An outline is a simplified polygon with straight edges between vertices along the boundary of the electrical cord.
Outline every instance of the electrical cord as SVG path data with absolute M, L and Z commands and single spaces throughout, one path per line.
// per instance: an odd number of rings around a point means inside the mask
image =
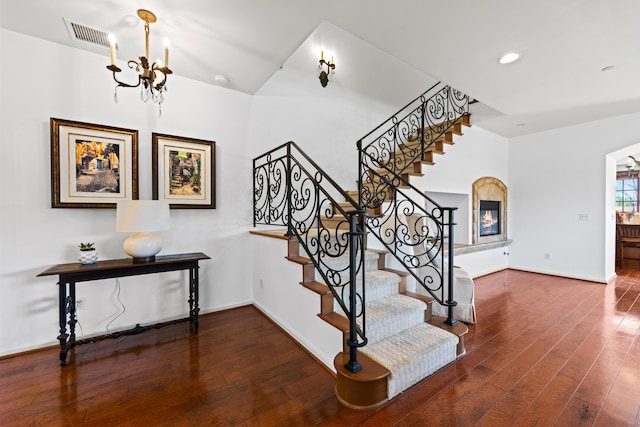
M 80 328 L 80 335 L 79 333 L 80 339 L 84 339 L 84 334 L 82 326 L 79 320 L 77 320 L 77 315 L 76 318 L 76 323 L 79 328 Z
M 120 298 L 120 289 L 121 291 L 120 283 L 118 278 L 116 278 L 116 285 L 114 290 L 116 298 L 122 308 L 120 312 L 116 314 L 114 318 L 109 321 L 106 326 L 106 330 L 108 334 L 112 332 L 109 330 L 109 328 L 113 322 L 119 318 L 126 310 L 125 306 Z M 120 338 L 124 339 L 124 336 Z

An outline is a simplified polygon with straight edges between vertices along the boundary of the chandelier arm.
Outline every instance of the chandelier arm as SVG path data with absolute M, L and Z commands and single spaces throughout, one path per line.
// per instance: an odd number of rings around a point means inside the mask
M 119 67 L 110 65 L 110 66 L 105 67 L 111 71 L 112 71 L 114 80 L 117 84 L 117 86 L 122 87 L 134 88 L 139 86 L 142 82 L 142 80 L 140 76 L 138 76 L 138 80 L 137 84 L 134 85 L 130 84 L 120 81 L 117 77 L 117 73 L 121 72 L 121 69 Z M 136 61 L 129 61 L 129 68 L 133 68 L 130 63 Z
M 172 73 L 172 71 L 167 67 L 158 67 L 154 62 L 152 70 L 154 73 L 154 76 L 159 75 L 155 73 L 158 73 L 162 75 L 162 80 L 157 83 L 155 83 L 155 78 L 154 79 L 154 83 L 151 85 L 152 89 L 156 90 L 157 91 L 162 91 L 167 79 L 167 75 Z

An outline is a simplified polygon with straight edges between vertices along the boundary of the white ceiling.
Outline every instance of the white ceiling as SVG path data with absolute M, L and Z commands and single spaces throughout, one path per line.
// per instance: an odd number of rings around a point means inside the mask
M 322 22 L 326 21 L 427 75 L 446 82 L 499 112 L 475 124 L 509 137 L 627 113 L 640 111 L 640 0 L 541 0 L 533 1 L 511 0 L 393 0 L 233 0 L 1 0 L 0 5 L 0 27 L 104 55 L 108 65 L 108 49 L 70 39 L 63 18 L 117 35 L 119 47 L 118 60 L 132 59 L 143 53 L 143 28 L 135 12 L 140 8 L 149 9 L 157 15 L 159 21 L 151 26 L 151 48 L 161 49 L 163 37 L 171 38 L 171 67 L 176 75 L 214 84 L 216 75 L 227 76 L 229 88 L 250 94 L 256 93 Z M 507 65 L 499 65 L 496 58 L 509 51 L 520 52 L 520 61 Z M 341 46 L 335 46 L 339 73 L 339 58 L 357 58 L 362 52 L 341 50 Z M 391 76 L 379 83 L 392 88 L 395 82 Z M 616 66 L 610 71 L 600 71 L 610 65 Z

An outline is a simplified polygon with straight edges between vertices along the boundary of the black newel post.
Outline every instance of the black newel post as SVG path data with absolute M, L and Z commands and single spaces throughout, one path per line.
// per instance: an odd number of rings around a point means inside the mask
M 448 209 L 449 215 L 448 230 L 448 268 L 447 272 L 448 288 L 448 298 L 447 302 L 448 310 L 448 316 L 444 323 L 453 326 L 457 325 L 457 322 L 453 316 L 454 306 L 458 304 L 454 301 L 454 266 L 453 262 L 454 254 L 454 209 Z
M 291 186 L 291 143 L 287 143 L 287 162 L 286 181 L 287 203 L 287 229 L 286 236 L 293 236 L 294 234 L 292 228 L 292 206 L 291 195 L 292 191 Z
M 356 289 L 357 267 L 357 251 L 359 247 L 358 242 L 358 234 L 356 212 L 350 213 L 350 228 L 349 232 L 350 242 L 349 254 L 350 258 L 350 285 L 349 294 L 350 330 L 347 342 L 350 348 L 350 357 L 348 362 L 345 366 L 346 369 L 353 373 L 360 371 L 362 367 L 357 360 L 357 352 L 358 342 L 356 316 Z M 364 307 L 364 299 L 362 303 Z

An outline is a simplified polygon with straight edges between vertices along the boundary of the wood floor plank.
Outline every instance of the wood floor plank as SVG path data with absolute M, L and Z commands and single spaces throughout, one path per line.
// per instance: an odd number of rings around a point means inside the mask
M 614 282 L 608 285 L 507 269 L 474 280 L 478 323 L 470 326 L 465 339 L 467 354 L 376 410 L 356 411 L 340 405 L 334 396 L 335 377 L 254 307 L 248 306 L 201 316 L 199 335 L 193 334 L 185 323 L 117 341 L 107 340 L 73 349 L 67 367 L 59 367 L 58 350 L 52 347 L 0 359 L 0 426 L 107 426 L 116 425 L 193 426 L 200 425 L 258 427 L 269 426 L 493 426 L 640 426 L 640 263 L 632 270 L 627 262 Z

